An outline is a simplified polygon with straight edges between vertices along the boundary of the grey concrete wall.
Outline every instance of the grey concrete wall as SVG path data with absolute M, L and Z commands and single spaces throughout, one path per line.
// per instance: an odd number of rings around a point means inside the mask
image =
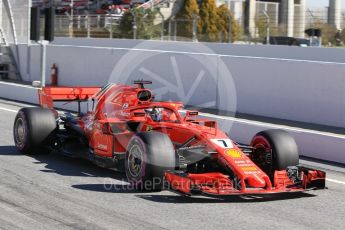
M 345 54 L 344 49 L 334 48 L 305 47 L 265 45 L 245 45 L 221 43 L 203 43 L 201 44 L 209 49 L 202 51 L 212 54 L 229 55 L 251 57 L 278 58 L 281 59 L 292 59 L 308 61 L 313 61 L 334 62 L 345 63 Z M 72 39 L 68 38 L 58 38 L 51 44 L 56 45 L 64 45 L 86 47 L 96 47 L 119 48 L 135 48 L 144 42 L 149 45 L 155 47 L 155 49 L 165 51 L 185 51 L 186 46 L 197 53 L 198 46 L 200 48 L 200 43 L 185 42 L 149 41 L 136 40 L 116 39 L 97 39 L 75 38 Z
M 243 46 L 223 44 L 180 43 L 172 42 L 149 42 L 122 40 L 90 39 L 60 39 L 48 47 L 47 56 L 47 62 L 49 67 L 55 62 L 59 67 L 59 81 L 61 85 L 103 85 L 110 81 L 127 83 L 132 79 L 144 78 L 154 80 L 153 88 L 157 89 L 162 99 L 184 100 L 187 104 L 200 105 L 210 102 L 209 107 L 216 107 L 222 109 L 257 115 L 333 126 L 345 127 L 345 52 L 341 49 L 308 48 L 277 46 Z M 39 46 L 32 46 L 30 62 L 30 80 L 39 80 Z M 181 82 L 176 82 L 176 74 L 181 75 Z M 26 55 L 22 55 L 21 63 L 26 63 Z M 21 47 L 21 53 L 25 54 L 26 46 Z M 51 69 L 47 68 L 47 77 Z M 26 71 L 26 65 L 21 68 Z M 192 91 L 192 95 L 187 95 Z

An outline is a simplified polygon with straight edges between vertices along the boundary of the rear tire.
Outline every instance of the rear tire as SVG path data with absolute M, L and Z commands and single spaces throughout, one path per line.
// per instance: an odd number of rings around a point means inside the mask
M 299 164 L 299 159 L 298 148 L 296 143 L 294 139 L 288 132 L 281 130 L 268 130 L 257 133 L 252 139 L 251 146 L 255 148 L 251 156 L 252 160 L 272 179 L 274 178 L 274 170 L 285 170 L 289 166 L 295 166 Z
M 46 148 L 45 146 L 49 145 L 53 139 L 54 132 L 57 128 L 56 118 L 54 112 L 48 109 L 37 107 L 30 108 L 22 108 L 17 114 L 14 123 L 13 132 L 15 145 L 19 150 L 20 152 L 28 154 L 33 154 Z
M 125 165 L 125 169 L 128 180 L 136 189 L 144 191 L 161 191 L 163 187 L 164 173 L 165 171 L 174 169 L 176 164 L 175 150 L 170 139 L 166 134 L 152 131 L 152 132 L 139 133 L 135 134 L 129 142 L 126 155 Z

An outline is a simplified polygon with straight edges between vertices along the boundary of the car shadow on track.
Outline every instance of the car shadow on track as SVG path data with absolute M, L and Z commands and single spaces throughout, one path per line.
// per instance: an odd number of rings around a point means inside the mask
M 310 197 L 314 197 L 315 195 L 304 193 L 283 194 L 279 194 L 260 196 L 236 196 L 213 198 L 200 196 L 190 197 L 177 195 L 173 193 L 169 194 L 165 194 L 168 192 L 154 192 L 150 193 L 138 191 L 126 182 L 126 178 L 125 173 L 117 172 L 99 167 L 86 160 L 73 158 L 57 154 L 43 154 L 31 155 L 30 157 L 35 160 L 33 164 L 45 164 L 45 169 L 40 170 L 45 173 L 55 173 L 59 175 L 66 176 L 100 177 L 109 179 L 105 179 L 105 184 L 82 184 L 72 185 L 73 188 L 95 192 L 118 193 L 122 193 L 135 194 L 136 197 L 154 202 L 165 203 L 237 203 L 260 202 L 275 201 Z M 0 146 L 0 156 L 12 156 L 22 155 L 16 148 L 15 146 Z
M 307 193 L 290 193 L 280 194 L 253 196 L 239 196 L 239 195 L 219 197 L 195 196 L 184 196 L 171 193 L 171 195 L 166 192 L 141 192 L 134 189 L 131 185 L 125 184 L 116 184 L 111 183 L 107 184 L 81 184 L 71 186 L 78 189 L 96 192 L 115 193 L 113 194 L 122 193 L 128 193 L 135 194 L 136 197 L 150 201 L 154 202 L 163 203 L 240 203 L 261 202 L 276 201 L 311 197 L 315 197 L 315 195 Z
M 8 156 L 12 155 L 14 156 L 18 155 L 22 155 L 17 149 L 16 147 L 12 146 L 0 146 L 0 157 L 1 155 L 4 156 Z
M 135 196 L 139 198 L 154 202 L 163 203 L 240 203 L 259 202 L 263 202 L 285 200 L 302 198 L 311 197 L 315 197 L 315 195 L 306 193 L 290 193 L 269 195 L 251 196 L 239 196 L 239 195 L 219 197 L 195 196 L 188 196 L 178 195 L 173 193 L 169 194 L 161 194 L 167 192 L 141 192 L 134 189 L 131 185 L 125 184 L 116 184 L 110 183 L 108 184 L 80 184 L 71 186 L 74 188 L 96 192 L 115 193 L 127 193 L 136 194 Z
M 112 178 L 118 180 L 126 180 L 125 174 L 116 172 L 112 170 L 101 168 L 86 160 L 77 158 L 73 158 L 59 154 L 49 153 L 50 154 L 42 153 L 31 155 L 24 155 L 19 152 L 15 146 L 0 146 L 0 156 L 16 156 L 21 155 L 32 158 L 34 160 L 33 164 L 44 164 L 45 168 L 40 170 L 45 173 L 53 173 L 64 176 L 92 177 Z
M 84 184 L 72 185 L 73 188 L 90 191 L 96 192 L 115 193 L 122 193 L 143 194 L 143 193 L 147 194 L 147 192 L 136 190 L 132 185 L 128 184 L 126 180 L 122 180 L 120 184 L 119 181 L 114 181 L 114 183 L 96 184 Z
M 205 197 L 199 196 L 191 197 L 187 196 L 171 195 L 150 194 L 148 195 L 137 195 L 137 197 L 147 200 L 160 203 L 256 203 L 260 202 L 279 201 L 284 200 L 304 198 L 311 197 L 315 197 L 315 195 L 306 193 L 294 193 L 292 194 L 277 194 L 271 195 L 249 196 L 240 196 L 238 195 L 222 197 Z

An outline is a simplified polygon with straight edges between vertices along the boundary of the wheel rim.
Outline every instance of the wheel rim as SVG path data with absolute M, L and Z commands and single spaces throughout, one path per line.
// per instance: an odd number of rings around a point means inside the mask
M 142 170 L 144 161 L 143 160 L 143 152 L 139 145 L 135 144 L 130 148 L 128 158 L 128 170 L 131 176 L 135 178 L 141 175 Z
M 265 170 L 264 171 L 268 172 L 272 172 L 273 168 L 273 161 L 272 148 L 270 144 L 267 140 L 267 139 L 261 136 L 257 136 L 253 142 L 252 146 L 256 149 L 255 150 L 254 155 L 253 153 L 254 158 L 253 160 L 258 164 L 262 166 Z
M 15 138 L 16 142 L 18 145 L 22 145 L 24 143 L 26 131 L 24 122 L 22 118 L 18 118 L 15 123 L 15 127 L 14 132 L 15 130 Z

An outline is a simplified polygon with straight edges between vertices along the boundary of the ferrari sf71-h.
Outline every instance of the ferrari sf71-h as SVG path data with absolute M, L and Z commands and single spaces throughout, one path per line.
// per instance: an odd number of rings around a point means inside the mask
M 136 86 L 109 84 L 102 88 L 96 87 L 45 87 L 38 90 L 40 107 L 22 108 L 17 114 L 14 124 L 14 136 L 15 144 L 21 152 L 28 154 L 53 151 L 73 157 L 85 158 L 102 167 L 125 171 L 129 182 L 139 189 L 154 191 L 168 189 L 186 195 L 200 194 L 209 195 L 261 194 L 274 193 L 301 192 L 311 189 L 325 189 L 325 172 L 300 166 L 298 150 L 295 141 L 287 132 L 280 130 L 269 130 L 260 132 L 253 137 L 249 145 L 240 144 L 231 139 L 228 134 L 219 129 L 215 121 L 200 118 L 197 111 L 183 110 L 184 106 L 181 102 L 167 102 L 155 101 L 152 92 L 143 86 L 151 82 L 135 81 Z M 53 101 L 67 102 L 78 101 L 79 113 L 62 112 L 53 108 Z M 90 108 L 82 114 L 80 110 L 80 102 L 86 102 Z

